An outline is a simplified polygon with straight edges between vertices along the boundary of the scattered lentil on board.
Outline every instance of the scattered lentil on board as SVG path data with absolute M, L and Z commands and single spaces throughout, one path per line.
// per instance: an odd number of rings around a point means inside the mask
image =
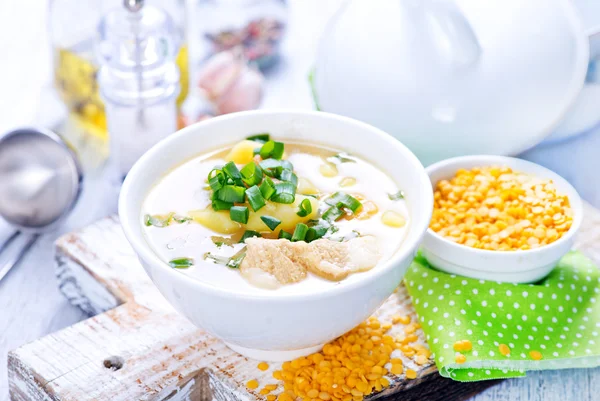
M 260 390 L 260 394 L 267 395 L 267 401 L 292 401 L 297 399 L 333 401 L 361 401 L 369 394 L 380 391 L 390 385 L 390 380 L 384 376 L 389 374 L 400 375 L 405 373 L 407 379 L 415 379 L 418 373 L 411 369 L 404 370 L 402 359 L 391 356 L 394 351 L 398 350 L 408 357 L 412 357 L 416 364 L 423 365 L 430 361 L 431 353 L 426 345 L 416 343 L 419 338 L 414 332 L 420 326 L 416 323 L 410 323 L 410 317 L 394 316 L 393 323 L 381 322 L 373 316 L 349 332 L 324 346 L 322 351 L 290 361 L 284 362 L 280 370 L 276 370 L 271 374 L 279 383 L 266 385 Z M 410 333 L 404 336 L 391 337 L 388 333 L 393 325 L 402 322 Z M 283 389 L 277 396 L 269 394 L 282 385 Z M 250 384 L 257 381 L 252 379 L 247 385 L 250 389 Z

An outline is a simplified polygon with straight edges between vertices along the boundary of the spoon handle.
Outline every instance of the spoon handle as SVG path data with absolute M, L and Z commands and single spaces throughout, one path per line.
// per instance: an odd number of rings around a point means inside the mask
M 14 231 L 9 238 L 5 240 L 5 242 L 1 245 L 0 246 L 0 255 L 21 233 L 20 231 Z
M 28 251 L 34 243 L 35 243 L 39 236 L 38 234 L 30 236 L 30 237 L 25 244 L 24 244 L 16 255 L 10 258 L 4 264 L 0 265 L 0 282 L 7 274 L 21 259 Z M 4 243 L 0 249 L 0 251 L 4 250 L 8 245 L 11 242 L 21 233 L 17 231 Z

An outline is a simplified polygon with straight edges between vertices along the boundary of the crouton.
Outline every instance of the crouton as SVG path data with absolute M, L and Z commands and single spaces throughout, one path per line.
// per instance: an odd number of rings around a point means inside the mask
M 350 274 L 356 272 L 368 270 L 376 265 L 380 257 L 376 238 L 371 236 L 357 237 L 344 242 L 333 241 L 326 239 L 321 239 L 310 243 L 307 252 L 300 257 L 304 266 L 312 273 L 329 280 L 336 281 L 342 280 Z
M 240 267 L 243 274 L 248 277 L 252 269 L 260 269 L 276 278 L 280 284 L 289 284 L 305 279 L 307 270 L 320 277 L 334 281 L 342 280 L 351 273 L 368 270 L 376 265 L 380 258 L 378 243 L 374 236 L 357 237 L 343 243 L 326 239 L 317 240 L 310 243 L 302 242 L 293 242 L 283 239 L 274 240 L 259 238 L 250 238 L 246 240 L 247 248 L 246 255 Z
M 246 255 L 240 266 L 242 274 L 249 274 L 251 268 L 259 268 L 275 277 L 280 284 L 288 284 L 297 282 L 305 278 L 307 273 L 305 267 L 298 262 L 298 254 L 305 252 L 306 243 L 293 243 L 284 239 L 277 239 L 277 240 L 258 238 L 249 238 L 245 240 L 247 247 Z

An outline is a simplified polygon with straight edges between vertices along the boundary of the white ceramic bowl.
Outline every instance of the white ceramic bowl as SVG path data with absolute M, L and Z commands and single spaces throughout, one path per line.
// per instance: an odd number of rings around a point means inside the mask
M 125 234 L 151 279 L 169 302 L 193 323 L 226 342 L 233 349 L 251 358 L 275 361 L 306 355 L 317 350 L 325 343 L 350 330 L 368 317 L 394 290 L 400 282 L 429 224 L 433 206 L 433 198 L 429 179 L 418 159 L 402 144 L 379 129 L 351 119 L 321 112 L 273 111 L 253 111 L 222 116 L 188 127 L 165 139 L 142 156 L 129 173 L 122 187 L 119 203 L 119 216 Z M 167 172 L 185 160 L 203 153 L 230 145 L 249 135 L 258 132 L 268 132 L 282 140 L 291 139 L 343 149 L 371 161 L 388 174 L 405 192 L 411 220 L 406 238 L 393 258 L 365 273 L 363 279 L 331 286 L 328 290 L 317 293 L 280 295 L 267 291 L 260 295 L 241 294 L 227 288 L 219 288 L 190 277 L 170 267 L 156 255 L 145 240 L 142 229 L 141 206 L 150 188 Z
M 569 231 L 557 241 L 539 248 L 530 250 L 508 251 L 495 251 L 477 249 L 454 243 L 428 228 L 422 246 L 423 254 L 430 263 L 437 268 L 447 272 L 480 279 L 519 283 L 529 283 L 538 281 L 550 273 L 561 257 L 565 255 L 572 247 L 575 235 L 580 227 L 582 219 L 582 202 L 576 190 L 563 178 L 557 174 L 537 164 L 516 158 L 497 156 L 482 155 L 451 158 L 431 165 L 426 170 L 429 175 L 433 188 L 439 180 L 452 178 L 458 169 L 463 168 L 468 169 L 479 166 L 500 165 L 508 166 L 517 171 L 531 174 L 540 177 L 552 179 L 558 191 L 568 196 L 573 212 L 573 223 Z

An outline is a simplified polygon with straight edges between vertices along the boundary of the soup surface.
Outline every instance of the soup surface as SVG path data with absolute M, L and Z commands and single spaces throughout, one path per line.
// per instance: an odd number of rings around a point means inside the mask
M 294 293 L 313 292 L 359 280 L 393 255 L 404 239 L 410 223 L 406 202 L 398 186 L 381 170 L 359 157 L 336 150 L 308 144 L 272 141 L 264 134 L 252 141 L 245 140 L 231 147 L 198 156 L 173 169 L 152 188 L 144 202 L 141 215 L 146 239 L 160 258 L 183 273 L 208 284 L 245 293 Z

